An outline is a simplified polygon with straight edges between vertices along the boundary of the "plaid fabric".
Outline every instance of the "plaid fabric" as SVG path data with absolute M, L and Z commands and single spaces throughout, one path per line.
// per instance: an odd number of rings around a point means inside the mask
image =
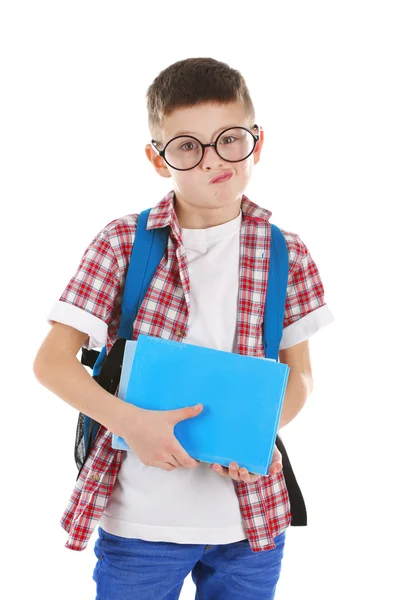
M 117 338 L 120 317 L 123 285 L 135 235 L 138 215 L 132 214 L 111 222 L 96 236 L 85 252 L 78 269 L 59 299 L 96 317 L 92 322 L 99 327 L 87 343 L 88 348 L 106 344 L 108 352 Z M 174 192 L 170 191 L 150 212 L 147 229 L 172 226 L 166 253 L 158 268 L 134 323 L 133 340 L 142 334 L 180 341 L 187 334 L 190 309 L 190 286 L 188 264 L 174 207 Z M 256 205 L 243 195 L 241 208 L 243 214 L 241 234 L 240 265 L 240 283 L 238 313 L 237 352 L 246 355 L 264 357 L 262 326 L 270 250 L 271 212 Z M 122 460 L 122 451 L 111 448 L 111 432 L 101 425 L 91 452 L 81 472 L 61 521 L 62 527 L 70 534 L 65 547 L 76 550 L 83 550 L 96 526 L 114 486 Z M 291 517 L 289 500 L 283 472 L 271 476 L 263 476 L 256 483 L 234 482 L 249 543 L 254 552 L 275 548 L 274 538 L 290 525 Z M 297 235 L 283 230 L 289 251 L 289 275 L 284 317 L 284 329 L 324 305 L 324 289 L 316 266 L 307 248 Z

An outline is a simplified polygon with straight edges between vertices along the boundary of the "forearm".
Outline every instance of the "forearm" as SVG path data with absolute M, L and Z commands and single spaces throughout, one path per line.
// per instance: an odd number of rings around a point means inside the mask
M 123 421 L 124 401 L 104 390 L 91 376 L 75 356 L 65 353 L 53 358 L 45 357 L 36 360 L 34 366 L 34 373 L 39 382 L 71 406 L 100 423 L 117 435 L 121 435 L 121 425 Z
M 293 420 L 303 407 L 307 398 L 311 394 L 312 388 L 312 380 L 304 374 L 291 368 L 289 375 L 278 429 L 279 430 Z

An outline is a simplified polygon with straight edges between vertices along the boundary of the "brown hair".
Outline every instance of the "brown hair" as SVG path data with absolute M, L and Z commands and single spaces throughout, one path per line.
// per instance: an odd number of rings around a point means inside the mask
M 187 107 L 206 102 L 214 102 L 227 103 L 237 101 L 241 101 L 250 119 L 254 122 L 255 116 L 254 107 L 244 78 L 238 70 L 233 69 L 227 64 L 211 58 L 189 58 L 174 63 L 159 73 L 147 91 L 148 122 L 151 135 L 154 139 L 159 140 L 164 117 L 170 114 L 179 107 Z

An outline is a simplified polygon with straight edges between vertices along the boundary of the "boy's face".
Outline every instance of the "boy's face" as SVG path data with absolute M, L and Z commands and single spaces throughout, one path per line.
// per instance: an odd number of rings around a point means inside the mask
M 241 102 L 234 102 L 226 104 L 203 103 L 192 107 L 186 107 L 177 109 L 164 119 L 161 135 L 161 139 L 157 140 L 160 149 L 164 148 L 168 141 L 181 134 L 194 136 L 203 143 L 210 143 L 215 141 L 219 133 L 228 128 L 241 126 L 245 127 L 255 134 L 259 134 L 260 138 L 252 154 L 246 159 L 240 162 L 228 162 L 220 158 L 213 147 L 206 148 L 201 163 L 192 169 L 184 171 L 173 169 L 157 153 L 150 144 L 146 145 L 146 154 L 160 176 L 172 179 L 177 202 L 196 209 L 199 211 L 213 209 L 227 209 L 230 213 L 235 205 L 240 206 L 241 198 L 252 174 L 253 165 L 259 161 L 263 142 L 263 130 L 253 130 L 254 123 L 249 121 Z M 230 172 L 233 176 L 227 181 L 220 183 L 209 183 L 215 176 Z

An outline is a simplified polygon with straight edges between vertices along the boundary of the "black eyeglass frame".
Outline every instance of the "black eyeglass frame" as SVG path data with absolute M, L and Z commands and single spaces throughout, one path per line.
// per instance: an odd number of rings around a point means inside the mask
M 208 144 L 204 144 L 199 140 L 193 136 L 187 135 L 183 135 L 177 136 L 168 141 L 164 148 L 160 151 L 155 144 L 157 144 L 156 140 L 151 140 L 151 144 L 155 150 L 172 169 L 182 171 L 191 170 L 200 164 L 203 159 L 206 147 L 214 147 L 217 154 L 223 161 L 234 163 L 241 162 L 249 157 L 253 153 L 257 143 L 260 139 L 259 134 L 254 134 L 248 129 L 239 125 L 238 127 L 230 127 L 226 129 L 219 134 L 214 142 Z M 243 129 L 249 133 L 253 137 L 254 143 L 253 147 L 249 154 L 242 159 L 234 161 L 228 160 L 220 155 L 217 149 L 217 144 L 220 138 L 226 131 L 230 131 L 232 129 Z M 192 167 L 185 169 L 179 169 L 168 162 L 165 157 L 165 153 L 167 148 L 170 143 L 179 138 L 188 138 L 193 139 L 201 145 L 202 149 L 202 154 L 200 160 Z M 258 125 L 254 124 L 253 129 L 257 128 L 259 130 Z

